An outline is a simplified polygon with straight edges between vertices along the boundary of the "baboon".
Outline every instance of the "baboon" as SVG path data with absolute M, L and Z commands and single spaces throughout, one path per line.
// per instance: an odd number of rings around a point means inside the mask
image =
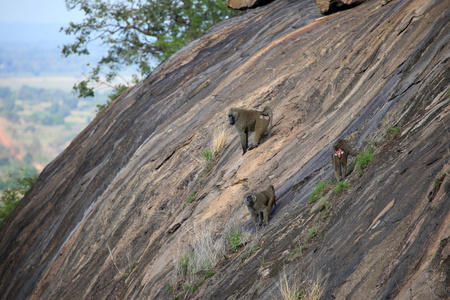
M 340 138 L 333 146 L 331 155 L 334 168 L 335 175 L 339 183 L 341 179 L 341 171 L 342 173 L 342 180 L 344 180 L 347 172 L 347 159 L 349 154 L 357 157 L 358 153 L 352 150 L 346 141 Z
M 275 190 L 273 185 L 269 185 L 269 186 L 266 190 L 259 192 L 247 192 L 243 197 L 244 203 L 247 207 L 250 214 L 254 225 L 256 230 L 258 230 L 258 216 L 260 221 L 264 226 L 268 225 L 269 217 L 273 207 L 276 203 L 275 194 Z
M 272 109 L 268 106 L 266 106 L 263 111 L 246 110 L 239 108 L 230 108 L 228 115 L 230 125 L 235 125 L 238 132 L 241 144 L 243 151 L 243 156 L 247 150 L 251 150 L 259 145 L 260 138 L 266 131 L 269 126 L 269 132 L 272 127 Z M 253 144 L 248 148 L 248 132 L 254 132 Z

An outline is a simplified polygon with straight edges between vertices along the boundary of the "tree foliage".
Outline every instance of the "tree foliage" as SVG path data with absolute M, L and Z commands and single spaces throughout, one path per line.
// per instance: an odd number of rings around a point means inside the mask
M 37 179 L 39 174 L 33 169 L 20 168 L 16 173 L 9 175 L 10 179 L 6 184 L 8 186 L 4 189 L 0 199 L 0 229 L 4 222 L 8 217 L 27 192 L 33 185 Z
M 78 83 L 74 87 L 80 97 L 86 97 L 93 96 L 95 87 L 104 84 L 112 86 L 120 71 L 127 67 L 133 67 L 137 73 L 133 77 L 133 81 L 137 81 L 138 76 L 144 76 L 150 73 L 154 65 L 169 57 L 189 41 L 198 37 L 214 24 L 230 16 L 234 12 L 226 7 L 224 0 L 65 0 L 68 10 L 81 10 L 85 15 L 83 22 L 76 24 L 71 22 L 69 26 L 60 30 L 69 35 L 75 35 L 74 43 L 64 45 L 62 51 L 64 56 L 75 55 L 89 55 L 89 48 L 96 45 L 106 49 L 106 53 L 90 71 L 87 79 Z

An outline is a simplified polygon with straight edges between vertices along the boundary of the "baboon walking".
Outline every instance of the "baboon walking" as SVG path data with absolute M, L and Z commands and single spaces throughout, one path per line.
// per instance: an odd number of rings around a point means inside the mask
M 344 180 L 347 173 L 347 159 L 349 154 L 357 157 L 358 153 L 352 150 L 346 141 L 340 138 L 333 146 L 331 155 L 334 168 L 335 175 L 338 181 L 341 181 L 341 173 L 342 175 L 342 180 Z
M 230 125 L 235 125 L 236 129 L 237 129 L 243 151 L 243 156 L 247 150 L 251 150 L 259 145 L 260 138 L 266 131 L 269 127 L 269 131 L 272 127 L 272 109 L 268 106 L 266 106 L 263 111 L 246 110 L 239 108 L 231 108 L 228 114 L 229 121 Z M 253 144 L 248 148 L 248 132 L 254 132 Z

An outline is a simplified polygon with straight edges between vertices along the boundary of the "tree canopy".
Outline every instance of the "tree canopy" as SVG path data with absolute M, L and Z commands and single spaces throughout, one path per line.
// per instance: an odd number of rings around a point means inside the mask
M 66 0 L 67 10 L 81 10 L 85 15 L 83 21 L 77 24 L 72 22 L 65 28 L 60 29 L 68 35 L 75 35 L 74 43 L 64 45 L 62 51 L 64 56 L 75 55 L 90 55 L 89 48 L 95 46 L 100 46 L 105 49 L 105 53 L 95 66 L 91 66 L 87 79 L 75 84 L 74 88 L 80 97 L 94 96 L 95 87 L 105 84 L 123 90 L 124 84 L 113 84 L 114 81 L 123 69 L 131 67 L 135 70 L 132 81 L 136 82 L 139 76 L 147 76 L 155 65 L 169 57 L 189 41 L 198 37 L 214 24 L 231 16 L 235 12 L 225 7 L 225 0 Z M 129 81 L 124 85 L 130 85 Z

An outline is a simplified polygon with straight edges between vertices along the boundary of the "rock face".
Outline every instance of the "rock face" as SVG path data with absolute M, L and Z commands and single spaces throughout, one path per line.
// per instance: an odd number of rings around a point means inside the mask
M 450 291 L 450 196 L 449 152 L 450 138 L 450 43 L 449 1 L 395 0 L 381 7 L 375 0 L 323 18 L 312 1 L 277 1 L 253 11 L 247 11 L 215 26 L 199 39 L 190 43 L 158 67 L 149 77 L 123 94 L 95 118 L 45 170 L 0 231 L 0 299 L 168 299 L 177 294 L 188 299 L 272 299 L 281 297 L 280 284 L 284 277 L 297 278 L 299 282 L 320 281 L 325 299 L 447 299 Z M 186 291 L 175 269 L 178 259 L 188 252 L 201 227 L 213 231 L 215 240 L 225 239 L 226 225 L 234 218 L 238 228 L 251 234 L 250 241 L 235 253 L 227 252 L 227 260 L 214 260 L 213 274 Z M 205 176 L 201 160 L 202 152 L 209 147 L 215 129 L 226 123 L 226 114 L 231 106 L 262 110 L 266 104 L 274 110 L 274 125 L 270 135 L 257 148 L 242 155 L 236 132 L 231 127 L 228 143 Z M 330 158 L 331 144 L 343 137 L 359 152 L 374 146 L 375 158 L 360 175 L 355 170 L 346 178 L 350 186 L 339 194 L 329 189 L 318 203 L 308 205 L 307 201 L 316 184 L 334 177 Z M 266 229 L 255 235 L 241 197 L 246 191 L 263 189 L 269 184 L 276 186 L 277 206 Z M 392 137 L 385 134 L 390 127 L 400 131 Z

